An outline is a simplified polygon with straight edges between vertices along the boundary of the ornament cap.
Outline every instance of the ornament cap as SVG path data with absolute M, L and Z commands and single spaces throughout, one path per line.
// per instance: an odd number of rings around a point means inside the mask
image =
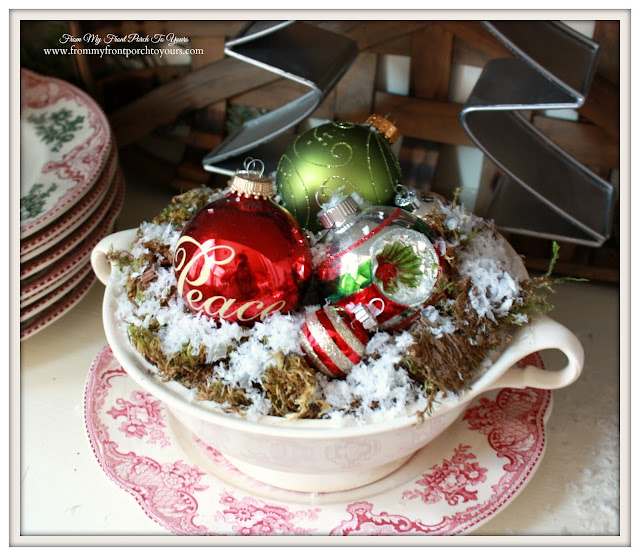
M 247 197 L 257 197 L 265 199 L 269 199 L 275 196 L 275 187 L 272 179 L 263 175 L 264 169 L 264 163 L 258 159 L 247 158 L 244 164 L 245 168 L 234 175 L 231 185 L 231 191 L 239 195 L 243 195 Z M 260 171 L 255 171 L 257 165 L 261 166 Z
M 272 180 L 264 176 L 258 174 L 244 173 L 239 173 L 234 176 L 231 186 L 231 191 L 239 195 L 243 195 L 247 197 L 258 197 L 266 199 L 272 198 L 275 194 L 275 188 Z
M 417 210 L 421 206 L 421 202 L 417 196 L 416 192 L 400 184 L 396 185 L 396 194 L 394 199 L 395 205 L 410 212 Z
M 322 225 L 327 229 L 338 227 L 344 223 L 350 216 L 360 211 L 360 207 L 353 197 L 350 195 L 335 205 L 325 210 L 318 214 L 318 218 Z
M 399 138 L 399 130 L 393 123 L 386 118 L 377 114 L 372 114 L 366 121 L 365 123 L 377 129 L 387 140 L 391 145 Z

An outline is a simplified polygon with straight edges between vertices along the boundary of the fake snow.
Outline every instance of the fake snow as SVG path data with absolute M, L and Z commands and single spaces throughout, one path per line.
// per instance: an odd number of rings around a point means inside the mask
M 444 334 L 453 334 L 457 328 L 453 322 L 452 318 L 445 315 L 441 315 L 434 306 L 427 306 L 422 312 L 422 316 L 426 322 L 430 325 L 429 328 L 430 332 L 438 339 L 442 338 Z
M 273 363 L 278 352 L 304 354 L 297 339 L 305 317 L 320 307 L 310 306 L 289 315 L 276 313 L 248 328 L 224 321 L 218 321 L 190 312 L 182 298 L 174 294 L 176 282 L 172 269 L 158 268 L 146 291 L 145 299 L 134 304 L 126 296 L 124 287 L 128 277 L 127 273 L 114 270 L 112 277 L 122 294 L 117 297 L 117 314 L 124 336 L 129 324 L 147 327 L 153 322 L 160 325 L 157 333 L 165 356 L 170 357 L 188 346 L 195 355 L 204 349 L 207 363 L 214 364 L 215 378 L 226 384 L 244 389 L 252 403 L 245 415 L 245 419 L 254 420 L 270 412 L 270 403 L 261 386 L 265 369 Z M 368 343 L 363 361 L 356 365 L 344 380 L 331 380 L 318 372 L 318 396 L 331 406 L 324 418 L 347 424 L 379 421 L 408 415 L 427 407 L 426 393 L 398 364 L 414 339 L 408 332 L 396 333 L 376 332 Z M 511 257 L 490 228 L 477 233 L 487 223 L 457 207 L 441 206 L 446 215 L 445 225 L 457 227 L 459 238 L 476 233 L 461 250 L 457 267 L 460 273 L 471 278 L 473 284 L 470 309 L 493 320 L 506 314 L 518 297 L 519 281 L 510 273 L 509 262 Z M 136 258 L 144 253 L 143 243 L 155 239 L 174 249 L 180 234 L 173 224 L 143 224 L 139 228 L 142 236 L 132 247 L 131 252 Z M 421 313 L 433 334 L 439 338 L 456 330 L 452 320 L 430 306 Z M 314 256 L 320 260 L 324 255 L 324 251 L 317 246 Z M 318 238 L 313 236 L 311 243 L 313 247 Z M 358 410 L 353 410 L 354 402 L 358 402 Z
M 495 323 L 500 318 L 508 315 L 515 301 L 520 299 L 519 294 L 520 288 L 517 280 L 508 270 L 509 258 L 502 243 L 495 240 L 492 230 L 486 230 L 471 239 L 459 258 L 457 267 L 460 274 L 464 277 L 470 277 L 472 282 L 472 288 L 470 292 L 470 305 L 480 317 L 486 317 Z
M 463 239 L 470 234 L 477 228 L 483 226 L 484 220 L 466 211 L 461 205 L 449 206 L 437 201 L 439 206 L 446 216 L 444 223 L 444 228 L 450 231 L 456 230 Z M 455 246 L 458 243 L 454 241 L 451 244 Z

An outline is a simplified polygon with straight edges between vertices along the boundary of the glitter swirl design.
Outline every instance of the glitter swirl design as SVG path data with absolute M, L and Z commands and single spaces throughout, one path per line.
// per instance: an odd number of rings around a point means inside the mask
M 318 126 L 300 135 L 281 157 L 277 171 L 277 184 L 285 206 L 303 227 L 316 231 L 320 229 L 319 223 L 313 219 L 321 209 L 316 198 L 317 192 L 324 187 L 336 191 L 342 188 L 344 194 L 356 193 L 365 200 L 378 205 L 390 204 L 394 194 L 394 187 L 400 181 L 401 172 L 399 164 L 387 142 L 375 128 L 351 123 L 330 123 Z
M 293 151 L 296 157 L 302 162 L 323 168 L 330 168 L 345 167 L 353 161 L 354 151 L 353 147 L 344 140 L 333 144 L 329 149 L 327 154 L 326 149 L 334 138 L 332 134 L 327 128 L 329 126 L 339 128 L 334 124 L 324 124 L 313 129 L 311 134 L 304 133 L 295 140 L 293 146 Z M 337 151 L 344 148 L 344 154 Z M 328 161 L 320 159 L 328 156 Z

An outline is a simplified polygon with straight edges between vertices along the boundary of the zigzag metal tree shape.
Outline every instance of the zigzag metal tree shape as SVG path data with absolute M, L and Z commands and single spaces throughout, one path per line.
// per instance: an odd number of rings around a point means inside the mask
M 358 54 L 357 44 L 352 39 L 303 22 L 291 21 L 258 21 L 250 24 L 236 37 L 225 44 L 225 54 L 270 71 L 308 87 L 309 91 L 291 102 L 246 122 L 203 159 L 203 167 L 209 171 L 232 176 L 241 165 L 247 153 L 251 150 L 252 156 L 265 162 L 265 171 L 269 173 L 276 169 L 270 167 L 273 160 L 277 163 L 289 140 L 282 144 L 278 142 L 283 132 L 292 128 L 313 112 L 351 65 Z
M 461 125 L 470 137 L 506 174 L 496 190 L 485 216 L 495 220 L 497 226 L 503 230 L 599 247 L 610 235 L 614 188 L 566 153 L 536 129 L 523 113 L 530 110 L 576 109 L 584 103 L 595 71 L 598 45 L 561 23 L 548 21 L 496 21 L 482 23 L 517 56 L 492 60 L 485 67 L 460 115 Z

